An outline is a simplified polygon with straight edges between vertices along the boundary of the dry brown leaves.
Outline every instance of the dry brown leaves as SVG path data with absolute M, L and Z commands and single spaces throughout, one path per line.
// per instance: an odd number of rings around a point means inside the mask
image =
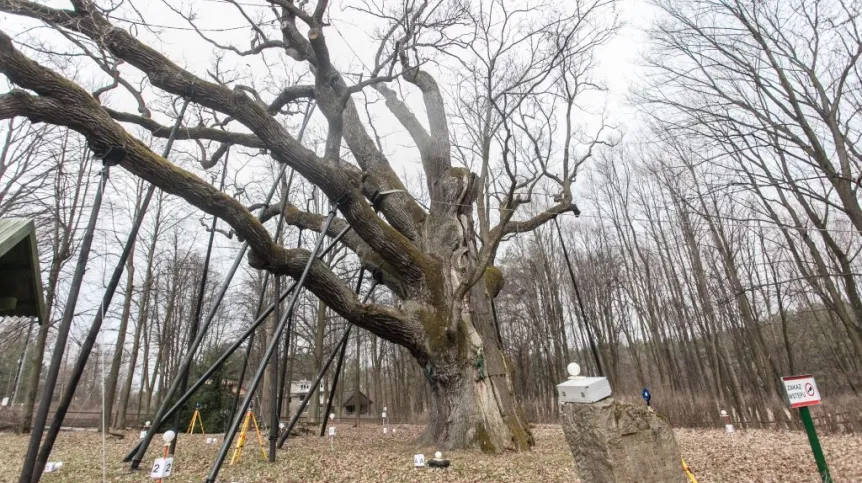
M 413 454 L 424 453 L 429 459 L 436 449 L 415 447 L 412 442 L 422 427 L 397 425 L 397 434 L 383 435 L 380 427 L 364 426 L 359 429 L 339 423 L 332 451 L 327 437 L 308 436 L 289 440 L 272 465 L 262 461 L 256 438 L 250 437 L 240 462 L 233 466 L 224 465 L 218 481 L 239 483 L 266 482 L 569 482 L 577 481 L 572 460 L 558 425 L 540 425 L 533 428 L 537 443 L 534 450 L 527 453 L 490 456 L 468 451 L 449 452 L 445 455 L 453 462 L 450 470 L 413 469 Z M 816 469 L 805 434 L 800 432 L 750 431 L 727 434 L 720 430 L 685 430 L 676 431 L 683 456 L 701 483 L 774 482 L 817 482 Z M 51 460 L 64 462 L 64 467 L 57 472 L 43 475 L 43 482 L 101 482 L 101 436 L 91 432 L 65 432 L 60 435 Z M 835 482 L 862 482 L 862 436 L 837 435 L 820 438 Z M 199 483 L 203 480 L 218 450 L 218 445 L 206 445 L 202 435 L 181 436 L 173 476 L 165 481 L 172 483 Z M 136 440 L 136 434 L 129 433 L 125 439 L 109 439 L 107 447 L 107 481 L 148 483 L 152 460 L 161 454 L 162 448 L 154 443 L 139 473 L 131 473 L 120 460 Z M 0 481 L 16 481 L 27 443 L 26 436 L 1 434 Z M 650 482 L 646 468 L 643 482 Z

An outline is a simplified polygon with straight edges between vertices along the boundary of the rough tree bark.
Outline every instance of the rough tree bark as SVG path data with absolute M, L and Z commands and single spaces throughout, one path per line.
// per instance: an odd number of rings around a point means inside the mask
M 328 307 L 352 323 L 408 350 L 418 363 L 431 389 L 430 422 L 420 440 L 442 449 L 479 448 L 488 452 L 529 449 L 533 441 L 524 414 L 513 395 L 512 365 L 506 360 L 496 337 L 490 306 L 503 284 L 503 274 L 493 266 L 501 239 L 532 230 L 562 214 L 576 211 L 571 191 L 578 165 L 590 157 L 599 136 L 575 157 L 567 139 L 560 171 L 551 174 L 550 154 L 538 152 L 532 166 L 522 167 L 512 131 L 531 133 L 531 113 L 522 114 L 523 125 L 509 118 L 524 105 L 529 93 L 558 86 L 551 72 L 563 78 L 584 68 L 563 62 L 608 39 L 607 30 L 589 28 L 584 35 L 574 35 L 585 15 L 600 15 L 605 1 L 587 2 L 589 7 L 548 22 L 545 34 L 524 35 L 525 46 L 535 38 L 550 39 L 548 47 L 533 52 L 523 76 L 495 93 L 487 102 L 482 174 L 454 165 L 445 100 L 434 78 L 419 67 L 423 60 L 415 57 L 424 30 L 440 26 L 438 14 L 428 1 L 416 1 L 395 19 L 377 54 L 371 76 L 352 85 L 331 63 L 324 33 L 327 0 L 319 0 L 311 12 L 290 0 L 270 0 L 279 13 L 280 39 L 269 39 L 261 28 L 255 29 L 263 39 L 249 52 L 235 52 L 250 56 L 268 48 L 279 48 L 309 66 L 315 85 L 289 87 L 268 105 L 250 88 L 210 82 L 192 74 L 111 22 L 91 0 L 72 0 L 72 9 L 55 9 L 24 0 L 0 0 L 0 11 L 38 19 L 56 29 L 86 36 L 106 54 L 145 75 L 154 89 L 191 98 L 192 102 L 229 118 L 219 127 L 181 128 L 180 138 L 265 148 L 276 161 L 288 165 L 333 200 L 339 200 L 341 217 L 331 224 L 330 237 L 349 224 L 353 230 L 342 240 L 399 300 L 397 307 L 360 303 L 353 291 L 322 262 L 313 263 L 306 287 Z M 276 243 L 263 225 L 237 200 L 152 152 L 146 145 L 129 134 L 118 122 L 133 123 L 159 134 L 167 131 L 150 118 L 110 110 L 78 85 L 25 56 L 5 33 L 0 32 L 0 70 L 17 89 L 0 96 L 0 118 L 19 116 L 69 127 L 85 135 L 91 148 L 99 152 L 121 145 L 127 154 L 119 165 L 133 174 L 227 222 L 250 247 L 249 265 L 276 274 L 298 277 L 310 255 L 304 249 L 288 249 Z M 419 152 L 431 205 L 427 210 L 410 195 L 378 145 L 369 136 L 350 95 L 372 86 L 385 97 L 387 107 L 411 136 Z M 286 103 L 313 96 L 329 127 L 324 157 L 297 143 L 278 117 Z M 284 216 L 288 224 L 320 232 L 323 218 L 280 201 L 267 208 L 268 216 Z M 385 83 L 402 79 L 423 94 L 427 128 Z M 532 201 L 533 190 L 541 179 L 561 190 L 552 202 L 515 221 L 517 208 Z M 491 220 L 488 189 L 495 187 L 499 218 Z M 497 161 L 489 146 L 502 128 Z M 581 88 L 568 89 L 561 93 L 571 104 Z M 223 129 L 229 123 L 241 124 L 248 133 Z M 341 158 L 342 141 L 353 155 L 350 161 Z M 570 117 L 565 137 L 575 138 Z M 474 216 L 477 200 L 482 206 L 478 224 Z M 301 33 L 296 20 L 307 26 L 307 36 Z M 492 166 L 501 179 L 490 180 Z M 550 135 L 539 125 L 537 136 Z

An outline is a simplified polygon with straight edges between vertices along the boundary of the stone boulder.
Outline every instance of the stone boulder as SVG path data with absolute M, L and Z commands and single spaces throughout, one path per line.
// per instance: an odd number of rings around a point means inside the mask
M 580 480 L 585 483 L 686 483 L 687 479 L 682 468 L 680 453 L 671 427 L 667 420 L 648 407 L 634 405 L 609 398 L 592 404 L 564 403 L 561 408 L 561 420 L 566 440 L 573 455 Z

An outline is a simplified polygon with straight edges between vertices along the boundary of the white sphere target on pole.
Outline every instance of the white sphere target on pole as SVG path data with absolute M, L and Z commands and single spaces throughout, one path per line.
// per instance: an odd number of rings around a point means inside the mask
M 159 482 L 162 482 L 162 479 L 171 476 L 173 461 L 173 457 L 169 457 L 168 453 L 171 442 L 175 439 L 176 435 L 175 431 L 169 430 L 162 434 L 162 438 L 164 442 L 164 452 L 162 458 L 158 458 L 154 461 L 150 476 L 151 478 L 155 479 Z

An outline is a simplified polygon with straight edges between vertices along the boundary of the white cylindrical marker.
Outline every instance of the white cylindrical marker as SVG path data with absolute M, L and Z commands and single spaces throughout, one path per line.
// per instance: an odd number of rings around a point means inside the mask
M 721 412 L 720 413 L 725 425 L 725 429 L 727 433 L 733 433 L 735 430 L 733 424 L 732 426 L 730 415 L 725 410 L 721 410 Z

